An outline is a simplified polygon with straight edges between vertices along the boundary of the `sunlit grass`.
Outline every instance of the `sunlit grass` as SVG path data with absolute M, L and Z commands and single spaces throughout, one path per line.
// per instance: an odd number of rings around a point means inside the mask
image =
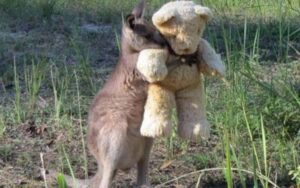
M 167 174 L 159 179 L 168 181 L 157 182 L 162 187 L 196 174 L 194 181 L 199 183 L 205 174 L 212 171 L 221 172 L 228 187 L 234 187 L 236 182 L 244 188 L 249 186 L 249 176 L 251 187 L 278 187 L 277 176 L 288 176 L 284 180 L 299 184 L 300 144 L 300 77 L 299 54 L 300 22 L 296 19 L 300 12 L 300 2 L 296 0 L 285 1 L 281 0 L 198 0 L 201 4 L 211 7 L 214 12 L 214 18 L 207 28 L 204 36 L 222 56 L 227 68 L 226 84 L 219 80 L 207 77 L 206 84 L 208 118 L 212 125 L 212 133 L 219 143 L 206 153 L 188 153 L 192 144 L 177 138 L 175 128 L 171 137 L 161 140 L 159 147 L 165 147 L 167 151 L 163 157 L 168 160 L 180 160 L 196 167 L 187 174 L 179 174 L 177 178 Z M 0 0 L 0 13 L 3 17 L 0 24 L 0 32 L 9 31 L 16 33 L 27 29 L 29 36 L 19 39 L 1 37 L 4 42 L 0 44 L 0 67 L 2 59 L 4 63 L 1 78 L 0 140 L 6 138 L 7 130 L 33 120 L 39 125 L 47 124 L 51 134 L 62 131 L 66 142 L 56 143 L 63 148 L 61 153 L 57 153 L 63 162 L 56 164 L 57 169 L 69 170 L 72 176 L 76 177 L 76 170 L 83 169 L 86 178 L 88 174 L 88 160 L 85 142 L 87 109 L 94 95 L 102 86 L 111 70 L 103 65 L 107 51 L 103 52 L 111 39 L 115 44 L 115 49 L 109 51 L 111 56 L 116 56 L 120 46 L 120 30 L 121 16 L 129 12 L 137 1 L 102 0 L 76 1 L 66 0 L 49 0 L 44 2 L 37 0 L 20 1 L 16 0 Z M 86 23 L 115 25 L 109 34 L 86 34 L 79 28 Z M 147 19 L 165 0 L 153 0 L 148 3 Z M 5 149 L 0 155 L 7 161 L 12 154 Z M 75 150 L 69 146 L 74 139 L 78 139 Z M 61 175 L 58 186 L 65 187 Z M 39 104 L 42 97 L 46 104 Z M 21 23 L 12 26 L 8 23 Z M 34 52 L 30 51 L 30 47 L 34 48 Z M 76 156 L 71 154 L 76 150 Z M 114 64 L 117 62 L 104 62 Z M 44 35 L 50 35 L 49 39 Z

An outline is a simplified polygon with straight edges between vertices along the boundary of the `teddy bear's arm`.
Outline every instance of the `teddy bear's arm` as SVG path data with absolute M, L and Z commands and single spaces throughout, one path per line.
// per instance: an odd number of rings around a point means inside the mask
M 201 61 L 199 64 L 201 74 L 202 73 L 206 75 L 218 75 L 222 77 L 225 77 L 225 66 L 223 63 L 219 54 L 217 54 L 210 44 L 204 39 L 201 39 L 199 45 L 198 51 L 198 55 L 200 56 Z
M 168 60 L 169 52 L 165 49 L 143 49 L 139 54 L 139 55 L 137 63 L 137 70 L 145 77 L 147 81 L 151 83 L 163 80 L 167 75 L 168 74 L 168 70 L 166 64 L 167 58 Z

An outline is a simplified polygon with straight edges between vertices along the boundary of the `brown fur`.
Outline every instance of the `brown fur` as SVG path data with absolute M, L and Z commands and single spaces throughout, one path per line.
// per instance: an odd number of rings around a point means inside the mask
M 96 159 L 98 164 L 98 172 L 91 182 L 90 186 L 104 188 L 110 187 L 114 174 L 118 169 L 125 170 L 130 168 L 137 164 L 138 170 L 137 181 L 138 185 L 149 184 L 147 176 L 148 172 L 148 164 L 149 156 L 153 141 L 153 139 L 144 137 L 140 135 L 139 131 L 142 120 L 145 102 L 147 95 L 147 88 L 148 84 L 143 79 L 139 72 L 135 68 L 139 52 L 144 49 L 149 48 L 162 48 L 164 41 L 160 36 L 158 32 L 145 23 L 143 18 L 144 1 L 140 1 L 142 2 L 133 10 L 131 15 L 127 16 L 126 21 L 123 25 L 121 47 L 121 53 L 118 64 L 104 86 L 96 96 L 90 107 L 88 121 L 89 126 L 87 138 L 88 138 L 88 147 L 90 151 Z

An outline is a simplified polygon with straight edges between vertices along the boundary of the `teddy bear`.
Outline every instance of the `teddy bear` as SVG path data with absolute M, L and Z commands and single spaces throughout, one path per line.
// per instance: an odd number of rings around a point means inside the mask
M 218 75 L 224 78 L 225 72 L 225 67 L 220 57 L 206 40 L 201 37 L 207 23 L 212 18 L 212 13 L 209 8 L 196 4 L 192 1 L 172 1 L 162 6 L 152 17 L 152 21 L 154 25 L 167 41 L 171 49 L 175 53 L 170 53 L 169 49 L 146 49 L 140 52 L 137 64 L 137 69 L 145 78 L 150 83 L 148 89 L 148 95 L 144 109 L 143 120 L 140 130 L 141 135 L 149 137 L 153 137 L 168 136 L 172 129 L 172 119 L 173 109 L 176 109 L 178 121 L 178 135 L 184 139 L 197 140 L 200 138 L 208 138 L 210 133 L 210 126 L 206 116 L 203 74 L 208 75 Z M 190 57 L 194 56 L 195 63 L 190 63 Z

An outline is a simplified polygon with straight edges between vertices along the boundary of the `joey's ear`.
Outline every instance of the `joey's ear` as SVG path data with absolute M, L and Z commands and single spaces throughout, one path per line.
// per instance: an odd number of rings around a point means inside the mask
M 135 16 L 132 14 L 130 14 L 126 16 L 125 23 L 129 28 L 133 30 L 135 23 Z
M 195 7 L 195 13 L 199 15 L 201 17 L 206 21 L 209 21 L 212 17 L 213 16 L 212 11 L 207 7 L 205 7 L 198 5 L 196 6 Z
M 134 17 L 138 19 L 138 18 L 142 18 L 144 16 L 145 8 L 145 0 L 140 0 L 140 1 L 135 7 L 132 11 L 131 13 Z
M 136 20 L 142 18 L 144 14 L 145 4 L 145 0 L 141 0 L 132 11 L 129 15 L 126 16 L 126 22 L 125 20 L 126 25 L 132 29 L 132 31 L 136 23 Z
M 136 23 L 136 19 L 134 15 L 130 14 L 126 16 L 126 23 L 127 27 L 129 27 L 132 31 L 140 36 L 146 36 L 149 32 L 149 28 L 148 30 L 145 24 Z

